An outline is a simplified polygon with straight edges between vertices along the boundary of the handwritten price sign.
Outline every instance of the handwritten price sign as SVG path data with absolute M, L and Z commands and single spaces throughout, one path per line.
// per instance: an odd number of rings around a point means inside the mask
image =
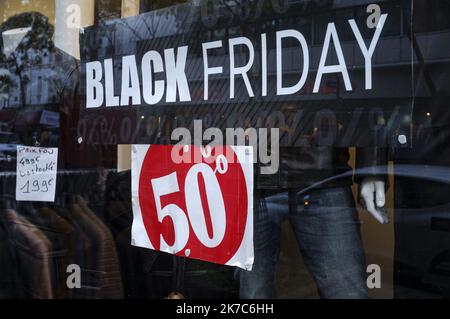
M 58 148 L 47 148 L 20 146 L 17 146 L 16 186 L 16 201 L 29 201 L 54 202 L 55 198 L 57 168 Z
M 132 150 L 132 186 L 133 210 L 132 245 L 148 248 L 181 256 L 222 264 L 239 267 L 250 270 L 253 263 L 253 156 L 252 147 L 236 147 L 232 146 L 210 148 L 206 150 L 202 147 L 190 146 L 183 147 L 164 145 L 133 145 Z M 183 160 L 173 155 L 181 152 Z

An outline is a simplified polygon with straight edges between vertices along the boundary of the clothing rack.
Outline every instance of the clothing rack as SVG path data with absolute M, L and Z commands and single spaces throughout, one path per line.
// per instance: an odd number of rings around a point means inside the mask
M 110 217 L 108 211 L 108 201 L 112 191 L 118 195 L 117 199 L 121 201 L 131 201 L 131 180 L 131 176 L 130 171 L 124 172 L 118 172 L 114 169 L 106 169 L 102 171 L 94 169 L 65 169 L 57 171 L 57 179 L 55 199 L 54 203 L 26 202 L 15 201 L 15 192 L 16 172 L 0 172 L 0 187 L 2 194 L 0 197 L 0 201 L 5 208 L 13 208 L 19 210 L 23 207 L 31 206 L 36 208 L 43 207 L 65 207 L 75 201 L 77 196 L 83 197 L 89 202 L 99 218 L 108 226 L 110 222 Z M 157 277 L 171 278 L 171 291 L 176 292 L 185 293 L 185 282 L 186 262 L 185 258 L 175 256 L 171 256 L 172 264 L 170 268 L 165 269 L 151 270 L 150 273 Z M 102 190 L 102 185 L 99 185 L 102 173 L 106 177 L 104 181 L 106 188 Z
M 96 211 L 103 220 L 103 207 L 104 203 L 102 199 L 101 189 L 100 178 L 101 171 L 94 169 L 65 169 L 57 171 L 57 178 L 55 194 L 55 201 L 52 203 L 44 203 L 47 205 L 53 205 L 66 206 L 66 204 L 71 203 L 77 196 L 81 196 L 90 202 L 92 201 L 96 207 Z M 0 172 L 0 201 L 4 201 L 11 206 L 16 207 L 24 204 L 26 202 L 15 201 L 16 172 L 12 171 Z M 35 206 L 42 206 L 43 204 L 37 201 L 31 201 L 30 203 Z M 110 174 L 108 173 L 116 171 L 111 169 L 109 170 L 103 170 L 104 174 Z
M 98 170 L 78 169 L 73 169 L 71 170 L 59 170 L 57 171 L 57 175 L 76 175 L 87 174 L 98 173 Z M 10 172 L 0 172 L 0 178 L 3 177 L 7 177 L 16 176 L 16 172 Z M 107 173 L 116 172 L 116 170 L 114 169 L 105 169 L 104 171 Z
M 21 245 L 31 253 L 37 253 L 29 247 L 34 247 L 31 243 L 40 243 L 36 247 L 42 247 L 41 259 L 36 262 L 36 269 L 46 274 L 44 289 L 39 286 L 33 285 L 29 275 L 25 286 L 21 286 L 20 276 L 23 272 L 30 275 L 26 268 L 11 267 L 11 271 L 16 271 L 20 272 L 15 283 L 8 292 L 12 294 L 24 294 L 24 296 L 38 292 L 40 297 L 49 298 L 63 298 L 73 296 L 77 298 L 89 298 L 94 296 L 119 298 L 123 297 L 122 282 L 120 278 L 120 268 L 114 240 L 104 221 L 102 194 L 103 184 L 102 173 L 108 174 L 107 171 L 76 169 L 57 171 L 58 180 L 56 185 L 55 202 L 21 201 L 15 201 L 15 194 L 16 172 L 0 172 L 0 186 L 2 190 L 0 201 L 1 209 L 5 209 L 6 218 L 0 221 L 0 228 L 8 240 L 7 245 L 15 248 L 8 253 L 19 260 L 23 259 L 23 251 L 17 248 L 16 239 L 19 238 L 28 245 Z M 83 274 L 82 289 L 71 291 L 65 287 L 66 266 L 72 262 L 80 265 Z M 25 224 L 33 231 L 24 230 L 25 226 L 15 227 L 19 225 Z M 107 288 L 113 283 L 113 289 Z M 88 241 L 82 240 L 88 237 Z M 34 288 L 27 290 L 29 286 Z

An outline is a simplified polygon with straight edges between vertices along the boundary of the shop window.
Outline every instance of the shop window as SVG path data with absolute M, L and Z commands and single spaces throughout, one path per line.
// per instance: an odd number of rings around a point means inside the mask
M 156 179 L 169 188 L 175 184 L 163 177 L 196 171 L 173 164 L 168 152 L 147 163 L 150 170 L 156 167 L 154 177 L 139 169 L 142 192 L 132 193 L 132 182 L 138 179 L 129 166 L 117 164 L 121 154 L 129 161 L 136 147 L 118 152 L 124 144 L 151 145 L 146 151 L 170 146 L 175 128 L 193 129 L 195 139 L 196 121 L 202 121 L 203 131 L 210 128 L 242 130 L 249 139 L 254 126 L 259 140 L 266 129 L 279 131 L 279 140 L 262 141 L 255 156 L 254 178 L 243 186 L 240 170 L 232 179 L 216 160 L 213 172 L 207 164 L 194 166 L 206 169 L 188 183 L 179 179 L 182 192 L 194 185 L 199 191 L 180 198 L 181 191 L 159 196 L 162 211 L 176 206 L 189 219 L 183 232 L 194 238 L 200 227 L 205 241 L 215 239 L 217 224 L 226 224 L 224 232 L 242 222 L 229 216 L 243 207 L 253 214 L 255 259 L 271 263 L 270 280 L 277 276 L 277 290 L 274 282 L 266 286 L 267 295 L 285 298 L 308 298 L 317 296 L 317 288 L 299 254 L 299 239 L 306 264 L 322 263 L 325 275 L 312 267 L 321 295 L 328 298 L 353 297 L 352 290 L 366 298 L 365 254 L 369 265 L 380 265 L 382 288 L 369 290 L 371 298 L 450 296 L 450 111 L 450 60 L 446 55 L 446 31 L 450 29 L 450 0 L 415 0 L 413 28 L 421 33 L 416 49 L 404 35 L 410 22 L 411 1 L 376 1 L 389 17 L 383 29 L 380 40 L 375 47 L 369 68 L 347 20 L 355 19 L 367 44 L 376 30 L 367 27 L 367 1 L 319 0 L 217 0 L 221 15 L 209 26 L 196 15 L 183 26 L 174 14 L 187 0 L 96 0 L 80 41 L 66 30 L 60 32 L 74 50 L 83 52 L 78 62 L 57 46 L 31 42 L 39 58 L 31 64 L 27 55 L 20 64 L 0 52 L 0 106 L 11 108 L 0 110 L 0 185 L 2 196 L 0 214 L 0 298 L 160 298 L 183 295 L 188 298 L 229 298 L 250 297 L 254 287 L 263 283 L 266 270 L 255 262 L 253 273 L 243 269 L 237 277 L 235 268 L 195 260 L 194 250 L 185 249 L 182 257 L 131 246 L 134 204 L 143 202 L 148 218 L 160 218 L 158 209 L 146 210 L 153 199 L 147 189 Z M 16 201 L 17 146 L 59 147 L 55 200 L 49 203 Z M 0 35 L 20 25 L 35 27 L 32 39 L 53 40 L 51 24 L 55 13 L 43 5 L 41 15 L 30 14 L 35 4 L 54 1 L 0 0 L 0 18 L 7 19 L 24 11 L 28 13 L 2 25 Z M 249 38 L 256 56 L 250 70 L 231 77 L 229 39 L 243 36 Z M 343 51 L 346 68 L 330 73 L 336 59 L 334 47 L 322 48 L 329 22 L 335 23 Z M 275 31 L 297 29 L 306 39 L 309 56 L 309 72 L 301 65 L 302 53 L 295 38 L 285 38 L 277 53 Z M 222 41 L 222 47 L 209 50 L 209 68 L 223 67 L 204 81 L 202 42 Z M 265 3 L 261 15 L 245 20 L 236 13 L 242 4 Z M 67 266 L 77 264 L 82 271 L 79 290 L 67 287 Z M 261 174 L 262 152 L 280 165 L 275 174 Z M 204 220 L 180 206 L 192 201 L 210 210 Z M 235 70 L 248 60 L 249 50 L 243 45 L 234 48 Z M 361 215 L 361 231 L 354 201 L 359 198 L 365 204 L 381 206 Z M 223 203 L 227 214 L 217 214 L 208 201 L 211 195 Z M 313 93 L 319 71 L 320 52 L 328 53 L 323 75 Z M 103 105 L 87 107 L 88 86 L 92 99 L 105 95 Z M 222 236 L 230 243 L 240 243 L 239 230 Z M 306 78 L 301 87 L 285 95 L 305 71 Z M 411 69 L 412 53 L 421 53 L 423 62 Z M 210 243 L 196 255 L 203 258 L 216 248 Z M 391 218 L 391 225 L 375 224 L 382 218 L 387 212 Z M 267 51 L 262 50 L 261 32 L 267 34 Z M 203 0 L 189 0 L 198 14 L 198 6 Z M 143 55 L 151 50 L 154 58 L 145 62 Z M 274 12 L 288 3 L 292 5 L 286 12 Z M 352 89 L 347 89 L 343 73 L 347 73 Z M 134 166 L 143 166 L 143 161 L 134 155 Z M 370 190 L 358 197 L 358 185 Z M 15 7 L 2 4 L 15 2 L 29 4 Z M 255 96 L 248 94 L 245 74 Z M 179 237 L 176 228 L 166 239 Z M 160 100 L 146 103 L 162 91 Z M 204 98 L 206 83 L 209 87 L 209 99 Z M 325 247 L 329 252 L 325 258 L 319 254 Z M 181 99 L 182 92 L 190 92 L 190 97 Z M 125 14 L 127 3 L 135 9 Z M 236 96 L 230 98 L 231 82 Z M 188 45 L 186 57 L 180 47 Z M 191 247 L 198 248 L 202 238 Z

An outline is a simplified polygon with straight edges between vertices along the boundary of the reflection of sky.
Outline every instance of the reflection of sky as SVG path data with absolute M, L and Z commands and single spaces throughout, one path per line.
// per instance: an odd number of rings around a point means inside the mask
M 15 29 L 3 32 L 2 36 L 3 42 L 3 53 L 8 57 L 14 52 L 25 36 L 31 29 L 32 28 L 18 28 L 20 29 Z

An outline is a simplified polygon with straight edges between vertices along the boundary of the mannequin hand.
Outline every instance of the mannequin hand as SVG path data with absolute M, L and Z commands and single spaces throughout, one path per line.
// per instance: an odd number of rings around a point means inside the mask
M 385 203 L 385 182 L 380 180 L 376 178 L 369 177 L 362 180 L 360 191 L 360 194 L 366 209 L 376 220 L 382 224 L 386 224 L 390 221 L 384 209 Z

